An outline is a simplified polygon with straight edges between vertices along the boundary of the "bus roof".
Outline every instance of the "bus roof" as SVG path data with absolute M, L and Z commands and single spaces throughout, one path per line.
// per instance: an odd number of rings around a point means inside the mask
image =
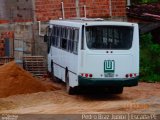
M 105 25 L 109 25 L 124 26 L 133 26 L 137 24 L 135 23 L 125 22 L 111 21 L 98 18 L 94 19 L 88 18 L 84 18 L 86 19 L 68 19 L 60 20 L 62 19 L 56 20 L 50 20 L 49 24 L 53 25 L 52 24 L 67 26 L 71 26 L 75 27 L 74 26 L 76 27 L 84 25 L 86 26 L 90 26 Z

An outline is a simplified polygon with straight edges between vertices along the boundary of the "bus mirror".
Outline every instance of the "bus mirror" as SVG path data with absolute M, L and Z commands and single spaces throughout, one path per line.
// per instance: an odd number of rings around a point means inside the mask
M 44 36 L 44 42 L 47 42 L 48 41 L 48 37 L 46 33 Z

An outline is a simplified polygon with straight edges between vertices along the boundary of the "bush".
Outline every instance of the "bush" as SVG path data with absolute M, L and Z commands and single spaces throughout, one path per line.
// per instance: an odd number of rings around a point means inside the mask
M 148 3 L 152 3 L 159 2 L 159 0 L 133 0 L 132 3 L 137 4 L 142 3 L 140 4 Z
M 160 81 L 160 45 L 152 42 L 152 35 L 150 34 L 145 34 L 140 37 L 140 71 L 141 79 L 142 81 L 146 81 L 151 82 Z
M 158 2 L 158 0 L 140 0 L 141 3 L 149 3 Z

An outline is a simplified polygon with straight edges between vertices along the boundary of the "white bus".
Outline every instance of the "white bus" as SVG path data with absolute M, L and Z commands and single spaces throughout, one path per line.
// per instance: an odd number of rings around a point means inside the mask
M 98 19 L 81 19 L 79 20 L 52 20 L 49 22 L 48 43 L 48 70 L 52 75 L 65 82 L 66 82 L 66 89 L 69 94 L 73 94 L 75 86 L 81 86 L 94 87 L 92 86 L 106 87 L 110 90 L 115 93 L 123 93 L 123 87 L 127 86 L 129 87 L 138 85 L 139 73 L 139 29 L 137 23 L 120 22 L 106 21 Z

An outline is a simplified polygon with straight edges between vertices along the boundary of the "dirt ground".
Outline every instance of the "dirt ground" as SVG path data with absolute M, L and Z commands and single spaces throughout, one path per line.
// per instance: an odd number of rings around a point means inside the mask
M 33 113 L 34 114 L 68 114 L 99 113 L 151 113 L 160 114 L 160 84 L 158 83 L 139 83 L 139 85 L 135 87 L 126 87 L 124 90 L 123 94 L 119 95 L 113 95 L 103 92 L 98 92 L 84 93 L 86 92 L 76 95 L 68 95 L 65 91 L 65 85 L 61 83 L 53 83 L 62 88 L 61 90 L 52 91 L 48 92 L 43 92 L 28 94 L 16 95 L 5 98 L 0 98 L 0 113 L 27 114 Z

